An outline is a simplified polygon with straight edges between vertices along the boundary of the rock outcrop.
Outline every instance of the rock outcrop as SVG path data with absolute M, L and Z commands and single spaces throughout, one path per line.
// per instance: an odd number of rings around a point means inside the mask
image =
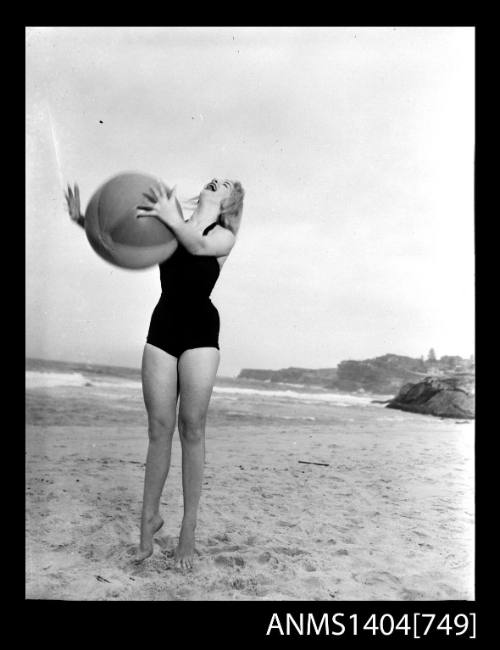
M 475 415 L 474 374 L 469 373 L 445 377 L 428 377 L 417 383 L 407 383 L 399 391 L 395 398 L 387 404 L 388 408 L 449 418 L 474 419 Z

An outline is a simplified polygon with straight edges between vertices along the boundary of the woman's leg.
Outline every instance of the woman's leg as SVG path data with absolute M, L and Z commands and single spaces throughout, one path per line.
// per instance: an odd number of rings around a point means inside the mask
M 191 568 L 195 547 L 195 531 L 198 507 L 202 486 L 205 452 L 205 424 L 208 407 L 219 363 L 220 352 L 215 348 L 207 347 L 187 350 L 179 357 L 178 372 L 180 387 L 180 396 L 178 425 L 182 449 L 182 473 L 184 504 L 184 513 L 178 546 L 176 552 L 176 558 L 182 568 Z
M 145 405 L 147 410 L 149 442 L 146 463 L 142 514 L 140 548 L 134 561 L 140 562 L 151 555 L 153 551 L 153 535 L 163 524 L 159 511 L 160 498 L 170 466 L 172 440 L 176 421 L 176 407 L 178 392 L 177 367 L 177 358 L 150 344 L 145 344 L 142 363 L 142 382 Z

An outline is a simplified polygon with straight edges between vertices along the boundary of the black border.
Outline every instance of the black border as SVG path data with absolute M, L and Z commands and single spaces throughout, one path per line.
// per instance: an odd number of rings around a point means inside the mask
M 477 396 L 476 439 L 476 530 L 475 537 L 476 597 L 474 601 L 259 601 L 138 602 L 25 600 L 24 592 L 24 570 L 21 577 L 19 598 L 14 599 L 24 605 L 21 639 L 25 628 L 38 642 L 46 640 L 54 645 L 88 641 L 93 644 L 109 641 L 132 641 L 136 635 L 143 642 L 157 640 L 168 645 L 175 642 L 188 643 L 195 640 L 221 642 L 307 643 L 324 641 L 329 644 L 350 641 L 403 642 L 413 637 L 360 635 L 356 637 L 347 633 L 342 636 L 282 636 L 276 632 L 266 635 L 273 613 L 277 613 L 282 621 L 288 612 L 294 616 L 311 613 L 319 620 L 323 614 L 344 613 L 346 618 L 355 612 L 359 617 L 389 613 L 394 616 L 424 612 L 436 614 L 437 618 L 446 614 L 476 613 L 476 638 L 485 638 L 485 628 L 495 622 L 487 616 L 488 602 L 486 580 L 482 582 L 488 570 L 492 581 L 496 565 L 494 549 L 490 553 L 479 550 L 487 536 L 487 521 L 496 508 L 495 500 L 487 504 L 488 493 L 484 490 L 486 447 L 483 436 L 494 436 L 494 428 L 488 422 L 482 405 L 487 402 L 482 363 L 487 363 L 481 352 L 481 337 L 476 336 Z M 189 24 L 185 21 L 169 22 L 170 27 L 206 27 L 231 26 L 256 27 L 382 27 L 387 26 L 410 27 L 475 27 L 476 45 L 476 121 L 475 217 L 476 279 L 476 325 L 478 329 L 491 318 L 491 295 L 489 291 L 487 307 L 481 312 L 480 287 L 482 256 L 495 259 L 484 254 L 481 227 L 484 221 L 480 207 L 481 191 L 481 133 L 479 116 L 483 94 L 482 71 L 486 58 L 484 50 L 486 30 L 475 21 L 451 21 L 408 24 L 391 16 L 390 20 L 365 24 L 361 21 L 353 20 L 341 25 L 320 22 L 309 25 L 268 21 L 265 25 L 215 22 L 211 24 Z M 32 26 L 144 27 L 157 25 L 132 23 L 121 25 L 100 21 L 98 25 L 75 25 L 69 22 L 59 26 L 56 21 L 45 24 L 43 20 L 26 20 L 22 30 L 23 62 L 26 75 L 25 29 Z M 467 637 L 448 637 L 434 630 L 426 639 L 414 640 L 420 643 L 431 639 L 456 642 Z M 18 566 L 25 568 L 24 543 L 19 546 L 22 558 Z M 152 4 L 144 14 L 152 19 L 156 11 Z M 211 6 L 212 15 L 222 16 L 222 8 Z M 24 386 L 24 367 L 19 374 Z M 24 223 L 20 234 L 26 240 Z M 19 268 L 19 258 L 10 268 Z M 491 273 L 485 273 L 485 280 L 491 280 Z M 26 332 L 26 313 L 24 304 L 24 323 Z M 26 249 L 22 258 L 26 267 Z M 26 188 L 26 165 L 23 176 Z M 192 18 L 198 15 L 199 5 Z M 23 313 L 21 305 L 17 313 Z

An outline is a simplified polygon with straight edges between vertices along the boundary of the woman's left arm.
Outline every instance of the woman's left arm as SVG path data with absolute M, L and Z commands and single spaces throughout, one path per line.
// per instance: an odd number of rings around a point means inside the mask
M 228 255 L 234 244 L 235 240 L 233 233 L 223 227 L 217 227 L 205 236 L 183 219 L 176 197 L 176 190 L 175 186 L 168 197 L 166 186 L 159 184 L 159 188 L 151 188 L 150 193 L 145 195 L 151 206 L 137 206 L 137 217 L 151 216 L 157 218 L 170 228 L 180 243 L 193 255 L 222 257 Z

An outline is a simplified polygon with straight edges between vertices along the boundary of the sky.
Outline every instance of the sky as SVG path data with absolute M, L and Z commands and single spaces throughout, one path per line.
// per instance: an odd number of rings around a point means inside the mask
M 334 367 L 344 359 L 364 359 L 391 353 L 419 357 L 434 348 L 437 355 L 471 355 L 474 349 L 474 29 L 470 27 L 329 27 L 151 27 L 31 27 L 26 29 L 26 356 L 139 367 L 151 314 L 160 294 L 159 269 L 132 271 L 112 266 L 93 253 L 83 230 L 71 222 L 65 210 L 63 184 L 79 182 L 84 208 L 93 193 L 108 177 L 130 169 L 161 177 L 184 197 L 195 195 L 212 177 L 239 179 L 245 189 L 245 205 L 238 239 L 211 296 L 221 315 L 219 375 L 234 376 L 241 368 Z

